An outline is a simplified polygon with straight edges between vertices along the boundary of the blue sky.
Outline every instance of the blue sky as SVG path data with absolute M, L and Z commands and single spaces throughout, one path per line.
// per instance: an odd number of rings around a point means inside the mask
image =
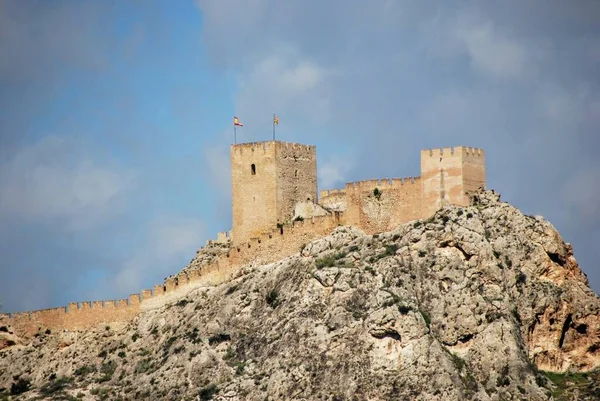
M 600 289 L 599 253 L 600 233 L 600 162 L 596 154 L 600 144 L 600 4 L 596 1 L 510 1 L 504 2 L 448 1 L 296 1 L 252 0 L 144 1 L 0 1 L 0 299 L 5 312 L 60 306 L 72 301 L 124 298 L 180 270 L 207 240 L 230 228 L 229 148 L 232 116 L 237 114 L 246 126 L 238 131 L 239 142 L 270 139 L 272 112 L 279 114 L 278 139 L 317 144 L 320 189 L 342 187 L 346 181 L 419 175 L 419 149 L 463 145 L 486 149 L 489 186 L 522 211 L 545 216 L 574 247 L 576 257 L 597 293 Z

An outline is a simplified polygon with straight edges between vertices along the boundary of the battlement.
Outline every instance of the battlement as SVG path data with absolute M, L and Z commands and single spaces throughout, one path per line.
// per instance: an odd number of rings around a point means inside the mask
M 231 232 L 219 232 L 218 231 L 216 240 L 208 240 L 206 241 L 206 245 L 217 244 L 224 244 L 228 243 L 231 239 Z
M 266 152 L 273 151 L 277 148 L 285 149 L 289 150 L 310 151 L 314 151 L 317 147 L 314 145 L 309 145 L 291 142 L 275 141 L 261 141 L 259 142 L 251 142 L 236 144 L 231 145 L 232 152 L 240 154 L 249 151 L 254 152 L 261 151 Z
M 429 157 L 450 156 L 461 154 L 461 155 L 472 156 L 476 156 L 485 157 L 485 151 L 480 148 L 469 147 L 463 146 L 456 146 L 454 147 L 437 148 L 429 149 L 425 149 L 421 151 L 422 157 L 428 155 Z
M 341 188 L 343 189 L 338 189 L 322 190 L 318 193 L 320 194 L 319 197 L 322 198 L 330 195 L 345 194 L 346 192 L 346 188 Z
M 381 189 L 388 188 L 401 188 L 407 185 L 420 185 L 420 177 L 404 177 L 402 178 L 398 178 L 388 179 L 390 178 L 375 179 L 346 183 L 345 191 L 371 191 L 376 187 Z

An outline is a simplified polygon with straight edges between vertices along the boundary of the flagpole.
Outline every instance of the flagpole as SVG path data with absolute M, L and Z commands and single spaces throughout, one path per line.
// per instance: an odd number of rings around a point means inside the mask
M 273 141 L 275 141 L 275 113 L 273 113 L 273 122 L 272 120 L 273 128 Z
M 236 144 L 236 126 L 234 122 L 234 144 Z

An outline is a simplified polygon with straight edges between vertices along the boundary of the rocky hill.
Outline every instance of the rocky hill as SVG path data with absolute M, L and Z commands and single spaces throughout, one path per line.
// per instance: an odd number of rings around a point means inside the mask
M 0 329 L 0 399 L 181 400 L 499 400 L 600 399 L 600 299 L 592 292 L 571 251 L 550 223 L 539 217 L 526 216 L 488 190 L 474 195 L 471 207 L 446 207 L 430 219 L 415 221 L 379 235 L 367 235 L 351 227 L 338 227 L 331 235 L 308 243 L 297 254 L 270 265 L 248 265 L 240 269 L 233 279 L 219 286 L 199 288 L 161 308 L 143 312 L 132 323 L 105 325 L 81 332 L 47 332 L 29 340 L 16 337 L 7 326 Z M 202 250 L 187 268 L 198 268 L 207 257 Z

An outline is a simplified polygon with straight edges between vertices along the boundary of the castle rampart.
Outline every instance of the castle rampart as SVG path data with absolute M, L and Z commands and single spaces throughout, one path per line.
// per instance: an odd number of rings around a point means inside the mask
M 315 146 L 270 141 L 233 145 L 231 149 L 232 166 L 233 228 L 231 232 L 219 232 L 216 240 L 207 240 L 207 245 L 219 243 L 229 247 L 229 251 L 197 270 L 187 270 L 137 294 L 130 295 L 128 299 L 101 301 L 71 302 L 68 306 L 13 314 L 0 314 L 0 326 L 11 326 L 18 334 L 29 336 L 43 330 L 81 330 L 102 324 L 130 321 L 142 311 L 161 307 L 182 297 L 194 288 L 219 284 L 226 280 L 242 266 L 249 263 L 271 263 L 296 253 L 308 242 L 328 234 L 340 225 L 356 226 L 368 233 L 387 231 L 405 222 L 430 216 L 440 207 L 448 203 L 467 206 L 469 191 L 485 186 L 485 153 L 481 148 L 461 147 L 421 150 L 421 177 L 374 179 L 347 183 L 344 188 L 320 191 L 319 205 L 329 214 L 291 222 L 284 217 L 291 217 L 296 203 L 317 201 Z

